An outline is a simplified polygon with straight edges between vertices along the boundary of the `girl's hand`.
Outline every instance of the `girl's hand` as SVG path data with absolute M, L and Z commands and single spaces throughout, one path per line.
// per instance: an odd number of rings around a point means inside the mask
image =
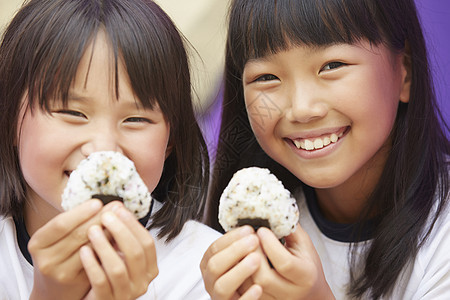
M 261 245 L 260 258 L 260 268 L 252 276 L 253 282 L 261 286 L 264 292 L 263 299 L 335 299 L 325 279 L 320 259 L 307 233 L 298 225 L 295 232 L 285 238 L 286 246 L 282 245 L 271 231 L 266 228 L 259 228 L 257 232 Z M 269 267 L 268 258 L 272 264 L 273 268 Z
M 259 299 L 262 291 L 260 286 L 249 283 L 250 276 L 256 272 L 259 267 L 259 257 L 256 253 L 252 253 L 259 245 L 258 239 L 253 230 L 250 226 L 244 226 L 231 231 L 227 233 L 214 242 L 206 251 L 201 262 L 200 266 L 206 290 L 214 300 L 237 299 Z M 239 288 L 246 285 L 245 289 Z
M 134 299 L 145 293 L 150 283 L 158 275 L 155 244 L 147 229 L 143 227 L 129 211 L 121 205 L 116 207 L 113 211 L 103 213 L 101 217 L 102 224 L 105 230 L 96 224 L 89 229 L 88 236 L 91 244 L 81 247 L 80 252 L 81 260 L 90 282 L 91 288 L 85 299 Z M 106 233 L 110 234 L 111 238 Z
M 103 204 L 98 200 L 90 200 L 76 207 L 72 210 L 61 213 L 52 219 L 37 231 L 33 235 L 29 241 L 28 248 L 33 261 L 34 269 L 34 280 L 33 289 L 31 293 L 30 299 L 80 299 L 89 291 L 90 285 L 80 260 L 78 252 L 81 246 L 88 243 L 87 232 L 90 227 L 95 224 L 100 224 L 100 214 Z

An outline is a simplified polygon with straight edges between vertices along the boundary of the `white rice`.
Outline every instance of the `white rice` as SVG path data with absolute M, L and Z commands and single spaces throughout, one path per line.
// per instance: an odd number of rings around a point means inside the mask
M 78 205 L 92 198 L 93 195 L 100 195 L 117 196 L 123 199 L 124 206 L 128 208 L 137 218 L 142 218 L 147 214 L 150 208 L 152 199 L 150 194 L 145 184 L 137 172 L 134 163 L 120 153 L 111 151 L 103 151 L 101 152 L 95 152 L 81 162 L 75 170 L 71 173 L 65 189 L 62 195 L 62 206 L 64 210 L 69 210 Z
M 295 230 L 299 217 L 298 207 L 295 200 L 290 193 L 275 176 L 267 169 L 255 167 L 242 169 L 235 173 L 222 194 L 220 199 L 219 210 L 219 222 L 226 232 L 238 226 L 239 219 L 263 219 L 269 222 L 270 228 L 279 239 L 288 235 Z

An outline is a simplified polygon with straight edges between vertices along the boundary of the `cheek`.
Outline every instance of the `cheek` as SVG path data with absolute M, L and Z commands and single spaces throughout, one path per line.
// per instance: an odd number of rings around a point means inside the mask
M 367 81 L 366 87 L 367 91 L 366 96 L 369 100 L 366 106 L 366 114 L 379 119 L 379 123 L 385 123 L 389 125 L 393 123 L 396 117 L 398 106 L 400 102 L 401 82 L 401 73 L 392 69 L 392 66 L 385 66 L 381 65 L 372 75 L 373 77 Z
M 392 94 L 384 93 L 378 93 L 376 97 L 373 97 L 369 103 L 361 108 L 364 111 L 360 114 L 362 117 L 360 122 L 365 122 L 367 126 L 373 128 L 373 130 L 386 131 L 390 131 L 394 124 L 396 118 L 399 102 L 398 98 Z
M 135 146 L 128 151 L 130 157 L 134 162 L 139 174 L 147 186 L 147 187 L 151 193 L 159 182 L 164 166 L 169 136 L 169 130 L 160 130 L 156 133 L 152 133 L 147 139 L 143 138 L 146 142 Z
M 269 94 L 260 92 L 246 92 L 245 95 L 245 101 L 247 113 L 252 129 L 256 136 L 263 136 L 272 133 L 273 129 L 280 118 L 282 114 L 282 111 L 278 104 L 273 101 L 272 98 L 276 99 Z
M 38 172 L 41 168 L 40 163 L 49 159 L 41 154 L 46 152 L 45 148 L 47 144 L 46 140 L 42 140 L 43 137 L 40 133 L 42 129 L 39 122 L 28 113 L 24 117 L 20 129 L 18 141 L 19 159 L 22 171 L 27 181 L 31 178 L 27 178 Z
M 357 77 L 352 77 L 340 87 L 336 88 L 335 93 L 339 99 L 336 103 L 335 109 L 348 116 L 354 124 L 364 124 L 366 130 L 386 130 L 391 128 L 395 120 L 399 103 L 399 89 L 394 75 L 381 68 L 375 68 L 375 72 L 371 69 L 365 73 L 359 73 Z M 352 89 L 344 88 L 351 85 Z
M 63 168 L 68 151 L 64 147 L 67 143 L 61 139 L 60 140 L 57 129 L 55 134 L 51 134 L 51 123 L 37 113 L 34 117 L 27 113 L 23 120 L 19 136 L 18 143 L 20 167 L 25 180 L 29 188 L 28 193 L 34 193 L 39 197 L 34 199 L 39 202 L 39 198 L 48 202 L 52 202 L 55 206 L 59 205 L 60 197 L 66 181 Z
M 141 167 L 137 167 L 137 170 L 147 187 L 150 193 L 154 190 L 160 180 L 162 173 L 164 164 L 164 160 L 158 159 L 155 157 L 152 158 L 148 158 L 147 161 L 146 165 Z

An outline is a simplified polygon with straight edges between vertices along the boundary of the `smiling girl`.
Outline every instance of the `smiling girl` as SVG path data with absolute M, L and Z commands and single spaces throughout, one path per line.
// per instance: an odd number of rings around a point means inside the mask
M 300 211 L 300 223 L 295 232 L 285 238 L 286 244 L 282 245 L 270 230 L 261 227 L 256 233 L 248 226 L 227 233 L 212 245 L 204 256 L 201 266 L 206 286 L 213 299 L 342 299 L 352 298 L 375 299 L 444 299 L 450 297 L 450 234 L 448 161 L 450 146 L 444 130 L 447 126 L 440 118 L 428 69 L 426 49 L 414 2 L 410 0 L 263 0 L 234 0 L 231 6 L 226 57 L 226 80 L 222 122 L 208 213 L 209 223 L 218 230 L 217 213 L 219 197 L 235 171 L 248 166 L 267 167 L 280 178 L 296 197 Z
M 204 250 L 220 235 L 196 221 L 202 217 L 209 167 L 207 149 L 193 113 L 188 62 L 182 38 L 169 18 L 154 2 L 145 0 L 33 0 L 26 3 L 11 22 L 3 37 L 0 49 L 0 153 L 2 161 L 0 169 L 0 299 L 134 299 L 142 295 L 146 299 L 208 299 L 198 265 Z M 139 221 L 117 201 L 104 206 L 98 200 L 90 199 L 66 213 L 61 209 L 61 196 L 71 173 L 84 158 L 97 151 L 117 151 L 133 161 L 139 174 L 154 198 L 151 212 Z M 141 223 L 149 227 L 150 232 Z

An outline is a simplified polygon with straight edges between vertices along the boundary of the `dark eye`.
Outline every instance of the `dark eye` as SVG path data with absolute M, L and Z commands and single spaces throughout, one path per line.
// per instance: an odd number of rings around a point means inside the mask
M 60 110 L 56 112 L 56 113 L 68 115 L 76 117 L 80 117 L 85 118 L 87 117 L 82 113 L 77 111 L 71 110 Z
M 278 80 L 278 77 L 272 74 L 265 74 L 263 75 L 258 77 L 255 81 L 265 81 Z
M 335 61 L 333 62 L 327 63 L 321 70 L 321 71 L 325 71 L 335 69 L 343 66 L 347 64 L 344 63 Z
M 130 117 L 126 119 L 125 122 L 138 123 L 153 123 L 150 119 L 141 117 Z

